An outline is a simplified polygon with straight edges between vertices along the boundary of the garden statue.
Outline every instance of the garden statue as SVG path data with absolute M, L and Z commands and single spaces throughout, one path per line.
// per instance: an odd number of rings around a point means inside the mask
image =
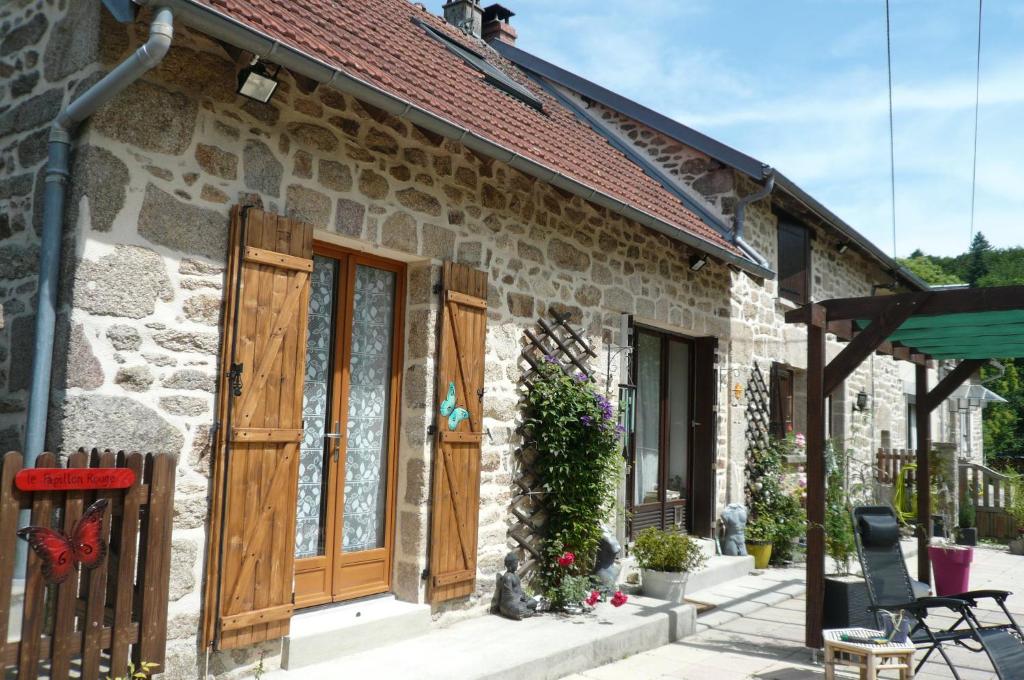
M 721 516 L 721 520 L 724 526 L 724 535 L 722 541 L 722 554 L 729 556 L 743 556 L 747 555 L 745 543 L 745 528 L 747 520 L 747 510 L 743 504 L 733 503 L 726 506 Z
M 538 603 L 536 599 L 527 597 L 522 589 L 520 579 L 517 574 L 518 564 L 518 556 L 513 552 L 509 552 L 505 558 L 506 573 L 499 577 L 499 612 L 508 619 L 519 620 L 533 616 L 537 608 Z
M 614 590 L 621 567 L 617 562 L 617 559 L 621 546 L 612 532 L 607 526 L 602 526 L 602 536 L 600 540 L 593 574 L 599 581 L 603 589 Z

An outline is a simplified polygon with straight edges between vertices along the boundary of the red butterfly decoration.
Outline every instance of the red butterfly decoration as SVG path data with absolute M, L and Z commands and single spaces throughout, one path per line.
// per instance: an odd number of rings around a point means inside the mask
M 107 546 L 101 536 L 103 518 L 108 503 L 108 499 L 101 499 L 90 505 L 75 525 L 69 537 L 61 531 L 42 527 L 28 526 L 17 531 L 17 535 L 26 540 L 42 562 L 42 572 L 47 582 L 53 584 L 63 583 L 73 571 L 76 564 L 80 564 L 83 568 L 92 569 L 100 563 L 106 554 Z

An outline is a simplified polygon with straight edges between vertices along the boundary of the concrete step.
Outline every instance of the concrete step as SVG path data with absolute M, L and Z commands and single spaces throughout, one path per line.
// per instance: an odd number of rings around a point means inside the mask
M 264 680 L 286 680 L 311 677 L 398 678 L 405 680 L 554 680 L 670 643 L 692 634 L 696 626 L 695 609 L 689 605 L 676 605 L 639 596 L 630 596 L 628 603 L 617 609 L 603 602 L 593 613 L 577 616 L 546 614 L 521 621 L 512 621 L 493 615 L 484 615 L 432 630 L 429 634 L 296 670 L 288 669 L 267 674 Z
M 291 619 L 290 634 L 283 640 L 282 667 L 291 670 L 307 667 L 426 634 L 431 631 L 431 611 L 429 605 L 397 601 L 392 595 L 383 595 L 301 612 Z

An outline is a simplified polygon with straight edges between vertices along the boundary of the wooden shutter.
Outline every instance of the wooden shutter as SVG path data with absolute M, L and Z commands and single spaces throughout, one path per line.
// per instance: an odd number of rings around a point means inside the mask
M 694 370 L 693 455 L 691 493 L 691 533 L 700 536 L 711 536 L 716 501 L 715 497 L 717 454 L 718 387 L 716 364 L 717 360 L 718 339 L 713 337 L 702 337 L 694 340 Z
M 778 226 L 778 269 L 779 295 L 800 304 L 808 303 L 810 294 L 810 234 L 806 227 L 780 220 Z
M 478 524 L 485 344 L 487 313 L 487 274 L 453 263 L 446 263 L 442 275 L 441 303 L 436 414 L 436 437 L 432 477 L 431 533 L 428 598 L 435 603 L 469 595 L 475 587 Z M 440 406 L 454 381 L 457 406 L 467 409 L 470 415 L 453 430 L 449 429 L 449 418 L 440 414 Z
M 302 432 L 302 403 L 309 285 L 312 268 L 312 227 L 251 208 L 236 208 L 232 220 L 219 394 L 219 430 L 215 457 L 204 624 L 204 643 L 215 642 L 220 649 L 236 648 L 287 635 L 293 607 L 293 574 L 298 453 Z

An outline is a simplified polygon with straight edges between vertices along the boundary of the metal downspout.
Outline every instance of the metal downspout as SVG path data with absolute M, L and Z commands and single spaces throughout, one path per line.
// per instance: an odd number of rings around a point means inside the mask
M 169 49 L 173 36 L 173 14 L 169 8 L 161 7 L 155 12 L 147 42 L 59 113 L 51 126 L 48 147 L 48 160 L 45 178 L 44 202 L 40 251 L 38 299 L 24 451 L 26 467 L 31 466 L 44 448 L 54 343 L 63 220 L 69 173 L 69 160 L 72 135 L 76 127 L 102 106 L 148 71 L 160 63 Z
M 731 240 L 748 256 L 763 267 L 770 268 L 769 263 L 757 250 L 743 239 L 745 224 L 745 212 L 748 205 L 768 196 L 774 188 L 775 182 L 775 173 L 772 169 L 768 174 L 765 183 L 761 189 L 741 198 L 737 202 L 735 211 L 734 228 Z

